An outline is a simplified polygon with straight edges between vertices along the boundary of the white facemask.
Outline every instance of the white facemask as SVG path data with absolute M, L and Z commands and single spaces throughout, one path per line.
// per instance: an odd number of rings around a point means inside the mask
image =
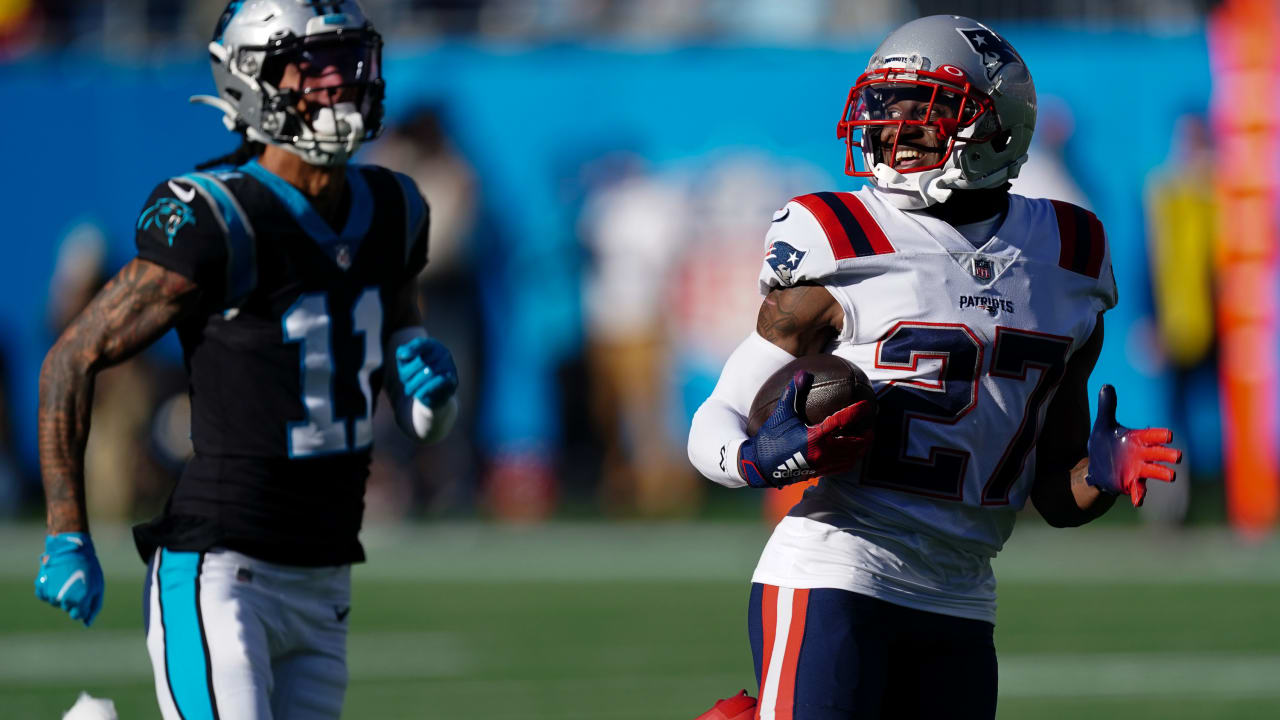
M 330 166 L 345 163 L 353 155 L 360 145 L 365 133 L 363 117 L 353 102 L 340 102 L 331 106 L 318 109 L 309 129 L 305 129 L 297 144 L 285 147 L 296 152 L 311 164 Z

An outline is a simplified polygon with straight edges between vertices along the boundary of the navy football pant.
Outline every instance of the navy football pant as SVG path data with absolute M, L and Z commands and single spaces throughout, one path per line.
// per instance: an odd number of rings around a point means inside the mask
M 989 720 L 995 716 L 997 689 L 997 664 L 991 623 L 911 609 L 852 592 L 835 589 L 792 589 L 756 583 L 752 585 L 748 626 L 759 689 L 759 720 L 846 720 L 934 718 Z

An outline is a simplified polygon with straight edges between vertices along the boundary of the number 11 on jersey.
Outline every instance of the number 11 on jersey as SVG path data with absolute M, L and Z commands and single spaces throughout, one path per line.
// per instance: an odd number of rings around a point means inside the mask
M 348 419 L 334 417 L 334 382 L 333 340 L 328 295 L 324 293 L 302 294 L 282 317 L 285 341 L 299 343 L 302 402 L 306 412 L 306 420 L 289 424 L 286 429 L 289 454 L 291 458 L 308 457 L 364 449 L 372 443 L 372 410 L 373 398 L 369 376 L 382 365 L 381 335 L 383 312 L 377 288 L 366 288 L 352 308 L 352 335 L 363 335 L 363 362 L 358 373 L 358 380 L 365 402 L 365 413 L 360 417 Z

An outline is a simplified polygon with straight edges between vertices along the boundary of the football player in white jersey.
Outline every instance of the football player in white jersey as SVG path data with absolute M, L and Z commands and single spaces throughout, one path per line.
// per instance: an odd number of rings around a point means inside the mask
M 847 145 L 846 173 L 871 181 L 856 193 L 823 192 L 794 198 L 775 215 L 759 280 L 763 299 L 755 331 L 732 353 L 712 394 L 694 416 L 688 444 L 691 461 L 707 477 L 725 486 L 775 487 L 806 476 L 771 471 L 799 453 L 820 480 L 777 526 L 754 572 L 748 625 L 761 697 L 753 710 L 738 698 L 720 703 L 704 717 L 822 720 L 857 718 L 993 718 L 996 710 L 995 583 L 990 563 L 1012 531 L 1015 515 L 1028 498 L 1053 526 L 1077 526 L 1099 517 L 1123 493 L 1140 505 L 1148 478 L 1172 482 L 1179 455 L 1165 429 L 1131 430 L 1115 423 L 1115 390 L 1105 385 L 1091 431 L 1086 387 L 1103 341 L 1102 314 L 1118 300 L 1102 226 L 1092 213 L 1067 203 L 1021 197 L 1008 192 L 1029 147 L 1036 116 L 1034 85 L 1026 64 L 1002 36 L 976 20 L 934 15 L 908 23 L 884 39 L 850 93 L 837 130 Z M 878 393 L 874 436 L 845 437 L 837 421 L 868 411 L 853 405 L 817 426 L 805 426 L 795 409 L 812 378 L 800 372 L 756 436 L 745 433 L 747 411 L 762 382 L 795 357 L 825 352 L 844 357 L 866 371 Z

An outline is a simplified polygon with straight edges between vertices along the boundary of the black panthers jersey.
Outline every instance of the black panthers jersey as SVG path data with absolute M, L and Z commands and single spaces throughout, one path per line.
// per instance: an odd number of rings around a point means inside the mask
M 177 326 L 190 379 L 192 438 L 195 451 L 160 518 L 134 531 L 145 561 L 158 544 L 177 550 L 204 550 L 217 544 L 272 562 L 300 565 L 342 564 L 364 559 L 358 540 L 372 437 L 372 413 L 382 382 L 383 346 L 395 328 L 384 323 L 384 312 L 426 264 L 428 209 L 414 182 L 405 176 L 373 165 L 346 168 L 346 214 L 332 227 L 298 190 L 254 161 L 228 172 L 187 174 L 160 183 L 152 194 L 136 225 L 138 256 L 192 279 L 201 291 L 201 308 Z

